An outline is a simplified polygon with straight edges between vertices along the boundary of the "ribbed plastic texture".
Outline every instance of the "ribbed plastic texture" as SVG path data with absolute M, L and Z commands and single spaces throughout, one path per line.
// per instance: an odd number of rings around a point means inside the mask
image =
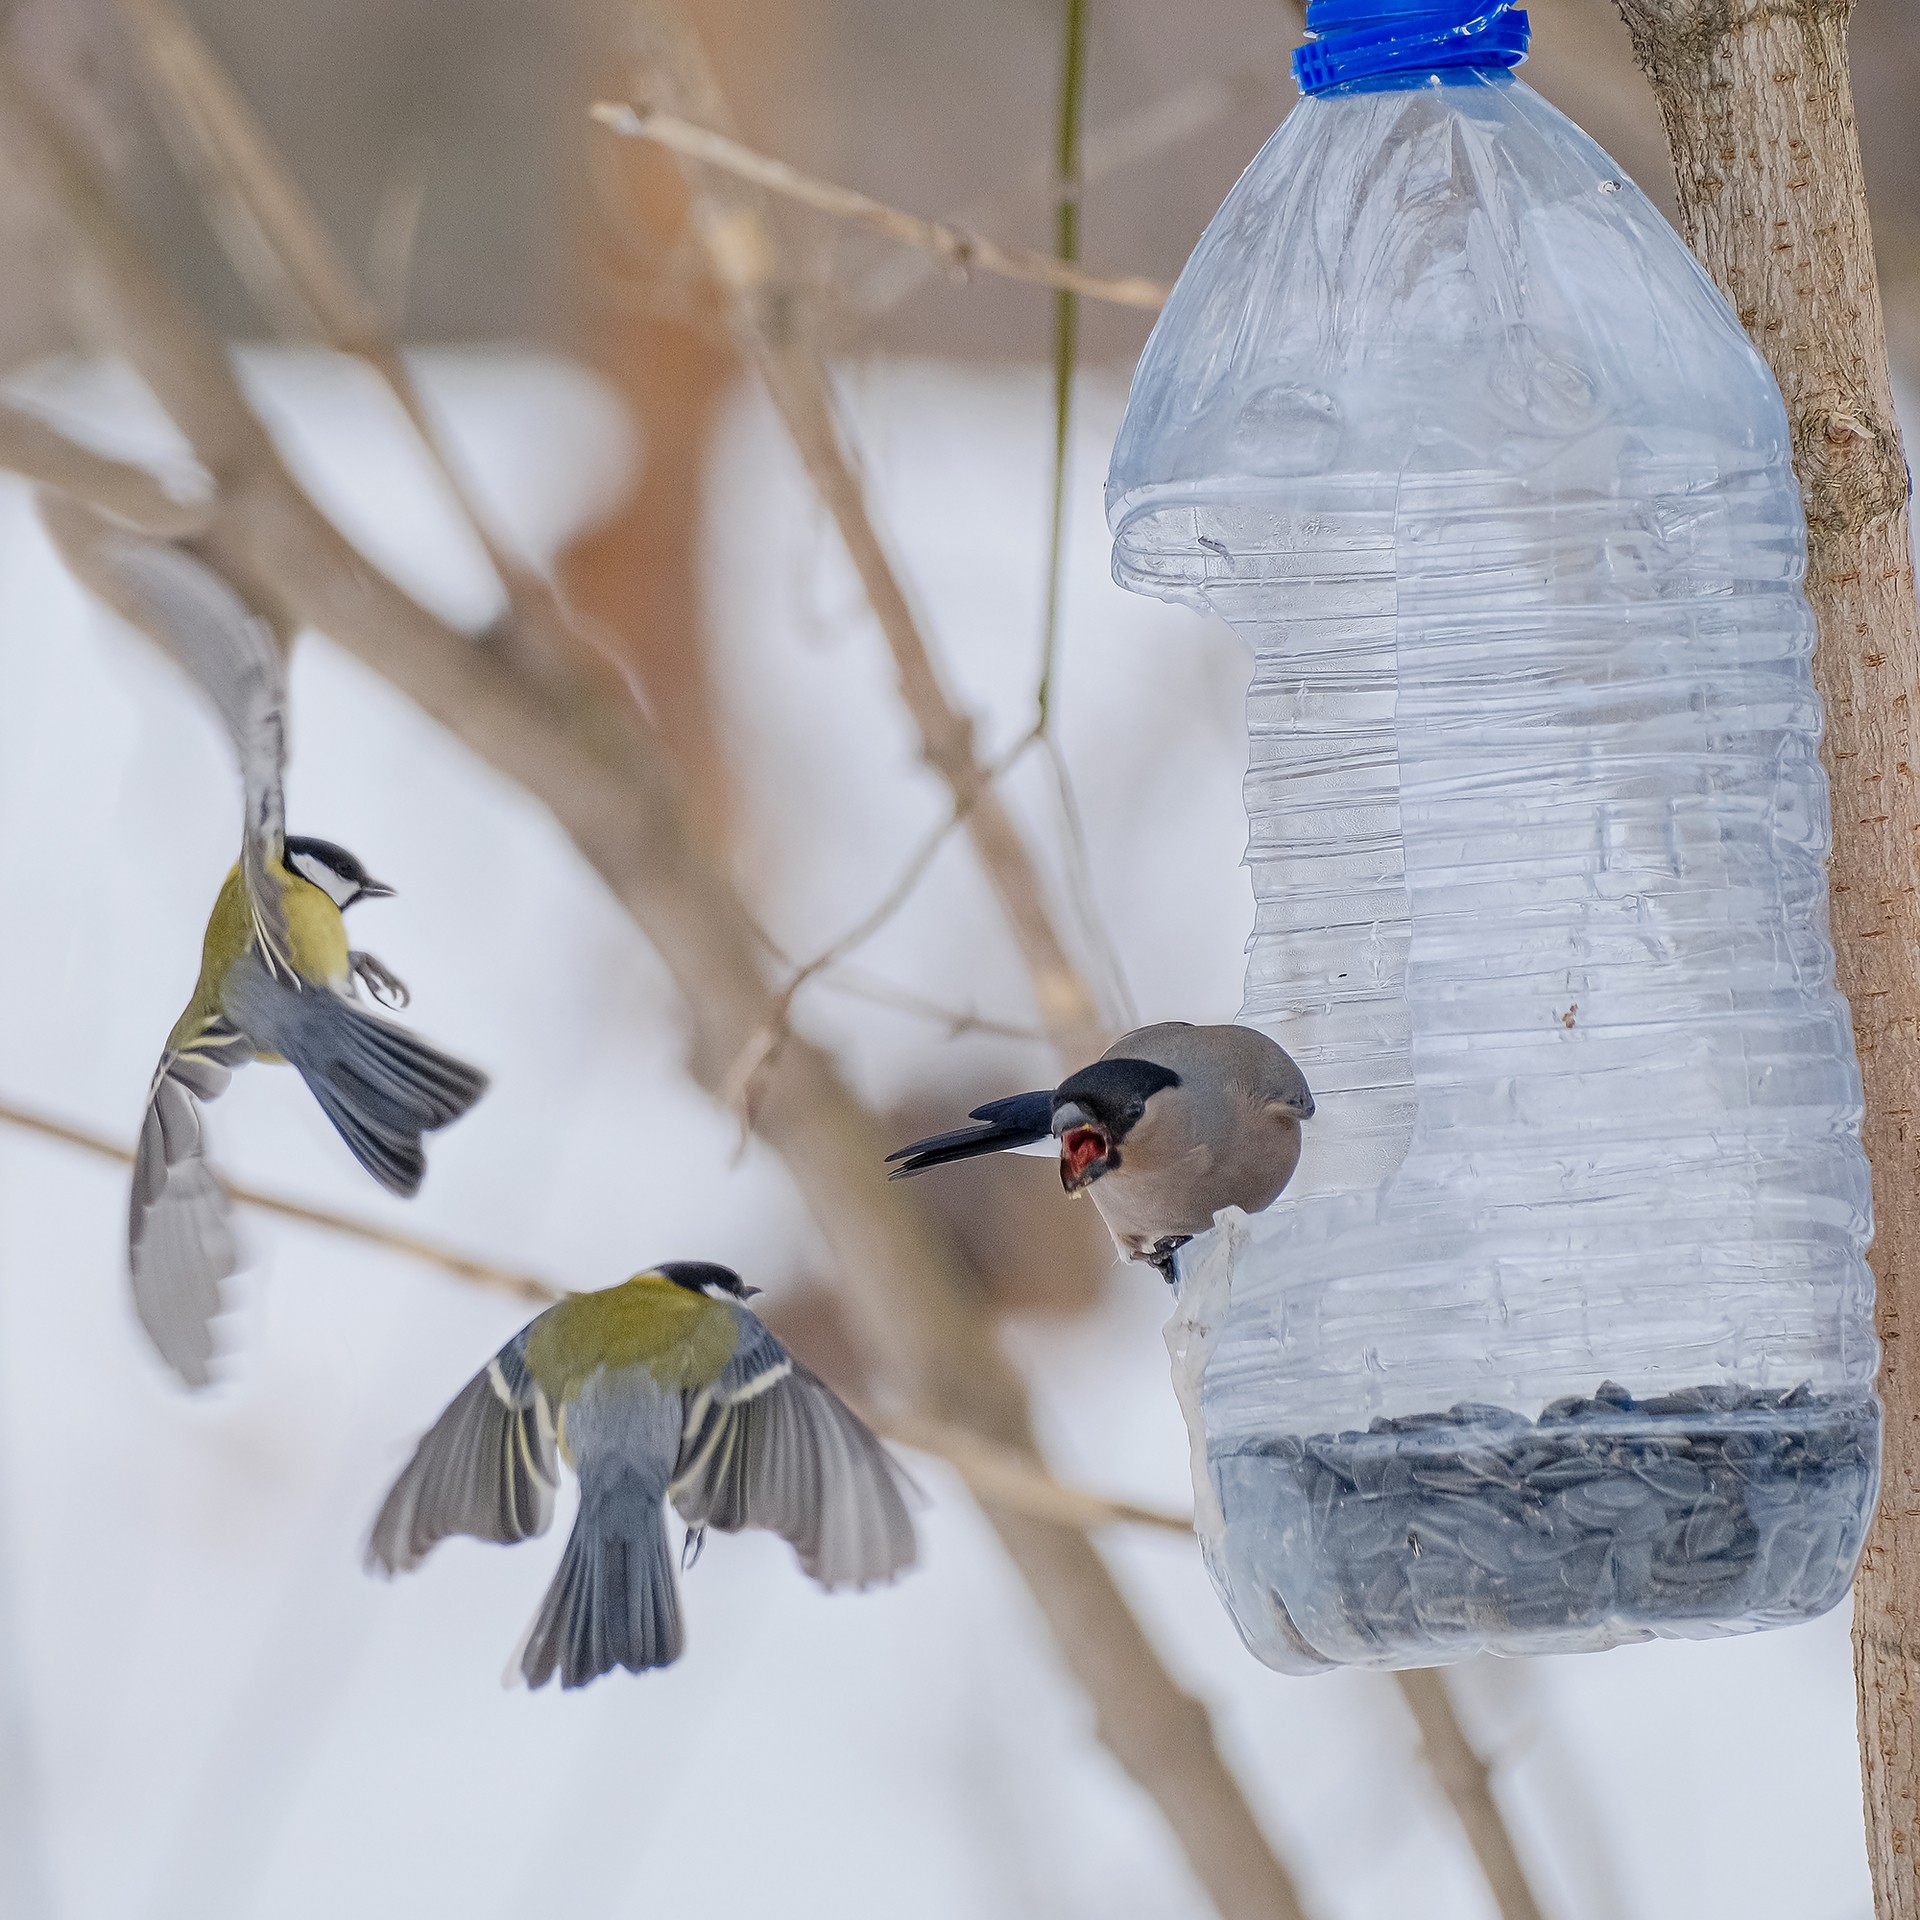
M 1225 617 L 1255 649 L 1247 800 L 1257 912 L 1243 1012 L 1299 1058 L 1319 1101 L 1299 1175 L 1267 1214 L 1229 1217 L 1186 1251 L 1170 1345 L 1193 1436 L 1201 1529 L 1215 1580 L 1252 1650 L 1276 1666 L 1403 1665 L 1718 1633 L 1809 1618 L 1846 1592 L 1876 1489 L 1879 1439 L 1859 1078 L 1828 944 L 1824 862 L 1830 845 L 1799 506 L 1779 392 L 1726 305 L 1657 212 L 1580 130 L 1503 72 L 1455 72 L 1420 86 L 1303 99 L 1239 183 L 1193 255 L 1141 361 L 1108 482 L 1117 579 Z

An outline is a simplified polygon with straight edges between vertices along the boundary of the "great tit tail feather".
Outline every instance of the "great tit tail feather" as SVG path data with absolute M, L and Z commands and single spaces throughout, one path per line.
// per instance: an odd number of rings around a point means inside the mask
M 384 1187 L 407 1198 L 417 1191 L 426 1172 L 422 1134 L 447 1125 L 470 1109 L 487 1089 L 487 1076 L 325 988 L 298 988 L 274 978 L 251 957 L 230 969 L 223 997 L 230 1018 L 263 1045 L 287 1058 L 298 1070 L 354 1156 Z
M 537 1689 L 558 1673 L 563 1689 L 577 1688 L 617 1667 L 638 1672 L 671 1664 L 683 1650 L 684 1636 L 664 1512 L 656 1482 L 617 1466 L 604 1482 L 589 1468 L 583 1476 L 581 1505 L 562 1560 L 529 1633 L 520 1664 L 527 1686 Z
M 917 1557 L 916 1533 L 906 1499 L 907 1477 L 877 1437 L 822 1381 L 788 1357 L 770 1335 L 763 1335 L 764 1355 L 748 1347 L 714 1386 L 709 1412 L 683 1445 L 681 1466 L 670 1493 L 685 1522 L 726 1532 L 754 1526 L 776 1532 L 793 1544 L 805 1572 L 826 1588 L 861 1588 L 889 1581 L 912 1565 Z
M 989 1102 L 973 1110 L 969 1117 L 983 1124 L 951 1131 L 920 1140 L 888 1156 L 888 1163 L 898 1162 L 889 1178 L 906 1178 L 935 1167 L 985 1154 L 1002 1152 L 1036 1144 L 1050 1137 L 1054 1095 L 1049 1091 L 1023 1094 Z
M 543 1533 L 550 1523 L 558 1477 L 554 1422 L 548 1404 L 525 1370 L 524 1336 L 519 1336 L 452 1401 L 422 1440 L 389 1492 L 371 1529 L 366 1551 L 368 1569 L 391 1574 L 415 1568 L 438 1541 L 455 1533 L 506 1545 Z
M 254 1050 L 242 1036 L 216 1021 L 169 1046 L 154 1076 L 137 1144 L 129 1210 L 129 1271 L 136 1314 L 160 1355 L 187 1386 L 206 1387 L 214 1348 L 212 1323 L 223 1308 L 222 1283 L 239 1268 L 239 1250 L 231 1223 L 231 1203 L 207 1163 L 199 1101 L 216 1097 Z

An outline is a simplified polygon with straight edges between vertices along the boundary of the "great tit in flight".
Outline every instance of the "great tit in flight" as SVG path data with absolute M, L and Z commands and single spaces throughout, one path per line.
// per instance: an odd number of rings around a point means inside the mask
M 889 1156 L 897 1179 L 986 1153 L 1021 1150 L 1051 1140 L 1057 1149 L 1061 1182 L 1068 1195 L 1090 1194 L 1122 1255 L 1154 1265 L 1172 1283 L 1174 1253 L 1229 1205 L 1257 1213 L 1279 1196 L 1298 1166 L 1302 1123 L 1314 1114 L 1314 1099 L 1296 1062 L 1272 1040 L 1250 1027 L 1166 1022 L 1125 1034 L 1097 1061 L 1054 1088 L 989 1102 L 969 1115 L 982 1124 L 923 1139 Z
M 829 1590 L 887 1582 L 912 1565 L 918 1550 L 901 1470 L 871 1431 L 827 1386 L 801 1366 L 743 1302 L 755 1292 L 726 1266 L 671 1261 L 605 1291 L 571 1296 L 542 1313 L 502 1349 L 440 1415 L 387 1495 L 370 1532 L 367 1565 L 388 1575 L 416 1567 L 437 1542 L 453 1533 L 510 1544 L 546 1531 L 563 1458 L 580 1481 L 579 1509 L 556 1576 L 518 1652 L 519 1674 L 534 1688 L 558 1673 L 563 1688 L 576 1688 L 619 1666 L 635 1673 L 673 1663 L 685 1640 L 663 1505 L 670 1500 L 685 1523 L 690 1554 L 708 1529 L 766 1528 L 789 1540 L 810 1577 Z
M 405 1004 L 405 987 L 371 955 L 349 949 L 342 914 L 355 901 L 391 894 L 344 848 L 284 833 L 285 683 L 282 657 L 274 635 L 215 571 L 181 548 L 128 538 L 113 544 L 108 564 L 155 634 L 213 701 L 236 745 L 246 809 L 241 856 L 220 890 L 206 931 L 199 977 L 153 1075 L 136 1152 L 129 1221 L 129 1260 L 136 1311 L 161 1355 L 190 1387 L 207 1384 L 221 1284 L 239 1264 L 225 1194 L 206 1163 L 200 1104 L 223 1092 L 235 1070 L 254 1059 L 294 1064 L 359 1163 L 392 1192 L 411 1196 L 425 1175 L 421 1136 L 467 1112 L 487 1086 L 485 1076 L 354 1003 L 357 980 L 386 1004 Z

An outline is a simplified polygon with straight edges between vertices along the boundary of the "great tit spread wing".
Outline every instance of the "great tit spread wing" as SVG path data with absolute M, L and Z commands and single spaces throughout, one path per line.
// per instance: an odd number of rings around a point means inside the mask
M 988 1153 L 1016 1150 L 1051 1138 L 1054 1095 L 1049 1091 L 1017 1095 L 987 1103 L 973 1110 L 969 1117 L 983 1124 L 926 1138 L 888 1155 L 888 1163 L 898 1162 L 889 1178 L 907 1178 L 931 1168 Z
M 221 1000 L 229 1019 L 266 1051 L 278 1053 L 296 1067 L 353 1154 L 381 1185 L 405 1197 L 417 1192 L 426 1171 L 422 1135 L 452 1122 L 475 1104 L 488 1085 L 487 1076 L 329 990 L 299 990 L 247 954 L 227 970 Z
M 238 1267 L 238 1252 L 230 1221 L 230 1202 L 207 1164 L 200 1103 L 223 1093 L 234 1071 L 254 1057 L 251 1041 L 217 1016 L 168 1046 L 153 1077 L 136 1148 L 129 1217 L 129 1267 L 136 1313 L 165 1362 L 192 1388 L 208 1385 L 213 1345 L 211 1324 L 222 1308 L 221 1285 Z
M 284 850 L 285 664 L 273 629 L 255 614 L 217 571 L 179 546 L 128 537 L 113 541 L 107 564 L 149 611 L 155 635 L 213 702 L 233 741 L 242 777 L 245 809 L 242 866 L 258 940 L 273 970 L 292 980 L 289 936 L 280 889 L 272 874 Z
M 416 1567 L 438 1541 L 454 1533 L 510 1544 L 547 1530 L 559 1476 L 553 1410 L 525 1366 L 525 1333 L 512 1340 L 454 1399 L 420 1441 L 410 1461 L 388 1493 L 371 1530 L 366 1551 L 367 1565 L 390 1574 Z
M 798 1363 L 752 1315 L 742 1312 L 742 1345 L 712 1387 L 690 1397 L 687 1433 L 669 1495 L 688 1526 L 734 1531 L 751 1526 L 777 1532 L 794 1546 L 806 1573 L 828 1589 L 866 1586 L 891 1579 L 911 1565 L 918 1554 L 914 1528 L 903 1493 L 904 1475 L 877 1437 L 827 1386 Z

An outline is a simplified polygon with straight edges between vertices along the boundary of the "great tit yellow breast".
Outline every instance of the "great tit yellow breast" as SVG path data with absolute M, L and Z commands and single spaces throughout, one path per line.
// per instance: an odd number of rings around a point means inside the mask
M 230 967 L 246 951 L 253 935 L 239 868 L 237 864 L 229 872 L 216 899 L 203 940 L 201 967 L 192 997 L 169 1037 L 169 1047 L 176 1047 L 188 1041 L 221 1013 L 221 988 Z
M 525 1360 L 534 1379 L 552 1404 L 562 1407 L 596 1371 L 642 1367 L 660 1386 L 683 1392 L 710 1385 L 729 1363 L 739 1339 L 739 1321 L 726 1306 L 649 1272 L 610 1289 L 570 1297 L 547 1310 L 529 1329 Z
M 283 880 L 282 896 L 295 970 L 304 979 L 339 989 L 345 986 L 349 977 L 347 936 L 341 911 L 325 891 L 296 874 L 280 869 L 273 876 Z

